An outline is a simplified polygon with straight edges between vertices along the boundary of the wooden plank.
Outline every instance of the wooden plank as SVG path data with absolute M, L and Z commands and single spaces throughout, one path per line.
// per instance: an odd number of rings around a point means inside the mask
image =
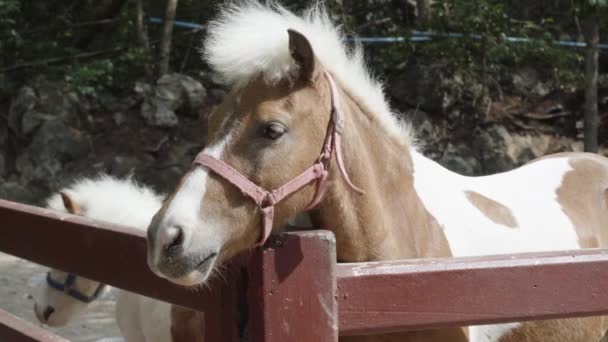
M 20 318 L 0 309 L 0 341 L 21 342 L 68 342 L 69 340 L 54 334 Z
M 250 331 L 253 342 L 311 341 L 320 342 L 338 342 L 337 311 L 335 296 L 336 285 L 334 273 L 336 256 L 334 235 L 326 231 L 310 231 L 298 233 L 289 233 L 272 239 L 267 248 L 257 251 L 253 254 L 250 266 L 249 281 Z
M 538 253 L 484 257 L 339 264 L 337 268 L 338 296 L 340 336 L 392 332 L 480 324 L 608 314 L 608 250 L 583 250 L 570 252 Z
M 205 341 L 241 342 L 243 337 L 246 324 L 246 319 L 247 309 L 246 304 L 247 268 L 249 257 L 245 255 L 236 258 L 225 265 L 225 269 L 222 273 L 222 286 L 216 286 L 213 290 L 215 295 L 208 299 L 212 301 L 207 305 L 215 308 L 214 311 L 205 314 Z
M 109 224 L 74 215 L 60 213 L 31 206 L 0 200 L 0 251 L 44 265 L 81 275 L 123 289 L 200 311 L 217 312 L 217 303 L 213 300 L 218 289 L 225 285 L 225 279 L 215 278 L 210 281 L 209 286 L 194 289 L 176 285 L 153 274 L 147 266 L 145 232 L 137 229 Z

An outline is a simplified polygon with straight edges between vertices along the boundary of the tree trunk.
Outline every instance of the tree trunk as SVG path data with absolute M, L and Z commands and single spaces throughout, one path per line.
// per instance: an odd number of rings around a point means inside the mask
M 423 29 L 428 29 L 431 19 L 432 12 L 431 9 L 431 0 L 416 0 L 417 11 L 418 13 L 417 20 L 417 24 L 418 28 Z
M 178 0 L 167 0 L 167 4 L 163 26 L 160 50 L 160 57 L 159 72 L 160 76 L 165 75 L 169 70 L 169 63 L 170 59 L 171 47 L 172 34 L 175 16 L 176 9 Z
M 144 20 L 145 18 L 145 14 L 143 6 L 143 0 L 136 0 L 136 22 L 138 38 L 140 46 L 145 50 L 149 52 L 150 46 L 149 38 L 147 30 L 147 26 Z
M 584 127 L 584 150 L 587 152 L 597 152 L 598 148 L 598 127 L 599 123 L 598 112 L 598 68 L 599 51 L 598 47 L 599 41 L 599 19 L 596 13 L 589 15 L 585 22 L 584 33 L 587 46 L 586 59 L 585 82 Z

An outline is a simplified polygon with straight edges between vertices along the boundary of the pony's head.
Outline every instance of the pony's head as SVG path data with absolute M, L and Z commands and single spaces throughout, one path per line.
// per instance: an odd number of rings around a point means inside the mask
M 88 217 L 113 223 L 144 229 L 160 206 L 163 199 L 148 188 L 140 186 L 128 179 L 124 180 L 114 178 L 107 176 L 101 176 L 96 178 L 81 180 L 51 196 L 47 201 L 47 208 L 55 210 Z M 34 312 L 39 321 L 50 326 L 63 326 L 79 316 L 103 293 L 106 286 L 102 283 L 56 269 L 51 269 L 46 274 L 45 281 L 40 284 L 35 294 Z
M 203 52 L 207 61 L 233 89 L 209 118 L 209 141 L 192 170 L 183 177 L 178 187 L 155 216 L 148 230 L 148 263 L 155 273 L 179 284 L 192 285 L 204 282 L 217 264 L 265 239 L 263 220 L 269 229 L 277 229 L 285 224 L 289 218 L 307 209 L 313 200 L 319 196 L 321 173 L 329 171 L 328 183 L 342 181 L 333 161 L 330 170 L 317 169 L 306 173 L 315 163 L 329 166 L 329 160 L 320 157 L 330 135 L 343 127 L 331 126 L 333 100 L 342 90 L 331 88 L 332 79 L 362 103 L 388 115 L 378 120 L 393 120 L 380 86 L 367 74 L 359 47 L 352 50 L 345 47 L 343 37 L 322 8 L 316 6 L 299 17 L 278 6 L 267 7 L 254 3 L 224 7 L 218 19 L 210 24 Z M 298 183 L 303 172 L 307 181 Z M 351 129 L 347 121 L 345 130 Z

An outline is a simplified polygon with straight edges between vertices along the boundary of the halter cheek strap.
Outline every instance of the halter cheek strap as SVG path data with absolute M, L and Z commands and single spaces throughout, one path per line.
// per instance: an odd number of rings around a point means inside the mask
M 329 73 L 323 72 L 330 86 L 331 104 L 331 116 L 321 154 L 313 165 L 282 186 L 271 191 L 266 190 L 252 182 L 240 172 L 224 162 L 203 152 L 199 153 L 192 164 L 208 168 L 235 186 L 245 195 L 251 199 L 260 208 L 263 217 L 261 238 L 255 246 L 260 246 L 264 244 L 272 231 L 274 218 L 274 206 L 288 196 L 298 191 L 312 181 L 316 180 L 316 192 L 306 210 L 314 208 L 321 200 L 326 189 L 326 182 L 329 172 L 331 157 L 335 154 L 339 170 L 347 185 L 357 193 L 364 194 L 364 191 L 354 185 L 348 176 L 343 160 L 341 145 L 341 137 L 344 127 L 344 119 L 338 98 L 339 94 L 336 85 Z

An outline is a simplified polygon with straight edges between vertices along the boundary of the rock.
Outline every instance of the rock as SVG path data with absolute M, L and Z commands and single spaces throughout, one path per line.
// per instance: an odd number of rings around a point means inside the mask
M 198 108 L 203 104 L 206 97 L 206 90 L 201 83 L 189 76 L 175 73 L 162 76 L 157 82 L 156 91 L 157 98 L 158 97 L 164 98 L 172 104 L 171 106 L 173 110 L 181 110 L 184 114 L 196 117 Z
M 10 181 L 5 181 L 0 178 L 0 198 L 11 201 L 30 204 L 35 204 L 40 202 L 40 197 L 30 191 L 30 190 L 16 182 Z
M 429 144 L 433 133 L 433 125 L 427 113 L 423 111 L 419 110 L 407 110 L 403 115 L 406 121 L 410 123 L 413 129 L 416 139 L 424 142 Z
M 412 108 L 417 108 L 429 113 L 446 114 L 452 108 L 458 104 L 471 105 L 478 105 L 482 103 L 481 99 L 483 87 L 477 82 L 475 78 L 462 72 L 448 73 L 447 68 L 441 65 L 434 65 L 430 66 L 422 65 L 415 65 L 407 68 L 390 82 L 391 86 L 389 92 L 396 102 L 401 103 Z
M 474 157 L 474 154 L 470 147 L 464 144 L 455 145 L 451 143 L 448 143 L 441 157 L 436 161 L 450 170 L 463 175 L 472 176 L 481 174 L 482 169 L 478 159 Z
M 153 91 L 154 91 L 153 87 L 149 84 L 140 82 L 136 82 L 134 88 L 135 93 L 141 98 L 144 98 L 153 95 Z
M 0 177 L 4 176 L 6 173 L 6 162 L 5 158 L 3 154 L 0 154 Z
M 533 68 L 529 67 L 525 67 L 516 71 L 512 74 L 511 84 L 515 93 L 525 96 L 529 97 L 531 95 L 538 97 L 544 97 L 550 93 L 550 88 L 540 80 L 540 76 L 537 71 Z
M 129 175 L 134 174 L 136 170 L 142 166 L 142 162 L 136 158 L 131 156 L 114 156 L 111 161 L 109 165 L 109 173 L 115 176 L 124 177 Z
M 20 132 L 25 135 L 28 135 L 33 132 L 45 121 L 54 119 L 55 118 L 51 115 L 32 110 L 25 113 L 22 117 L 21 124 L 21 128 Z
M 536 158 L 549 154 L 564 151 L 573 151 L 577 149 L 578 143 L 569 138 L 561 137 L 556 137 L 551 134 L 527 133 L 521 133 L 509 132 L 504 126 L 498 125 L 494 125 L 487 128 L 476 137 L 473 142 L 476 154 L 480 156 L 484 174 L 491 174 L 506 171 L 522 165 Z
M 34 87 L 37 93 L 38 99 L 37 107 L 39 111 L 50 114 L 55 117 L 62 119 L 65 122 L 72 126 L 77 126 L 79 123 L 78 112 L 79 114 L 79 104 L 84 104 L 85 100 L 81 98 L 74 92 L 67 92 L 65 89 L 66 87 L 64 83 L 59 81 L 51 81 L 47 80 L 43 77 L 39 77 L 34 83 Z M 89 109 L 88 107 L 84 106 L 85 114 Z
M 121 112 L 117 112 L 113 114 L 113 120 L 116 126 L 120 126 L 124 123 L 125 123 L 127 119 L 125 113 Z
M 512 157 L 507 155 L 506 151 L 511 143 L 511 138 L 505 127 L 498 125 L 494 125 L 485 130 L 483 130 L 475 140 L 473 144 L 477 154 L 480 158 L 485 174 L 493 174 L 502 171 L 510 170 L 516 167 L 517 163 Z
M 40 77 L 35 80 L 31 86 L 25 86 L 20 89 L 16 97 L 12 100 L 9 112 L 9 126 L 16 132 L 20 134 L 27 135 L 31 134 L 45 121 L 56 118 L 64 121 L 72 126 L 79 126 L 80 120 L 78 115 L 85 100 L 78 97 L 76 93 L 65 92 L 63 82 L 52 82 Z M 91 108 L 85 106 L 86 111 Z
M 536 96 L 539 97 L 543 97 L 548 95 L 551 91 L 551 90 L 545 83 L 539 82 L 532 88 L 531 93 Z
M 57 176 L 61 171 L 64 164 L 87 155 L 89 151 L 89 143 L 87 135 L 75 129 L 68 126 L 62 121 L 54 118 L 53 120 L 45 121 L 36 132 L 31 143 L 18 157 L 16 163 L 16 168 L 21 174 L 21 180 L 27 183 L 34 181 L 45 181 L 47 182 Z
M 608 108 L 608 95 L 603 95 L 605 96 L 601 96 L 598 102 L 601 109 L 603 109 Z
M 538 73 L 535 69 L 528 67 L 517 70 L 517 71 L 513 73 L 512 78 L 512 84 L 515 90 L 521 93 L 525 93 L 534 87 L 539 81 L 539 77 Z
M 209 94 L 210 102 L 214 104 L 218 104 L 221 103 L 226 95 L 226 91 L 222 89 L 216 88 L 214 88 L 210 90 Z
M 21 124 L 23 116 L 30 111 L 34 109 L 38 101 L 36 94 L 33 88 L 25 86 L 19 89 L 16 97 L 12 99 L 11 104 L 9 110 L 8 119 L 9 125 L 13 131 L 17 132 L 21 132 Z
M 199 72 L 198 76 L 206 86 L 211 86 L 223 88 L 225 86 L 224 82 L 219 74 L 215 72 L 209 71 L 202 71 L 200 72 Z
M 6 146 L 8 139 L 9 132 L 8 125 L 5 125 L 4 122 L 0 121 L 0 151 L 6 151 Z
M 199 108 L 204 102 L 207 95 L 206 90 L 201 83 L 188 76 L 174 73 L 162 76 L 154 87 L 140 83 L 136 84 L 135 92 L 143 98 L 141 109 L 141 113 L 148 124 L 155 126 L 172 127 L 178 125 L 178 118 L 176 113 L 187 115 L 196 118 L 199 114 Z
M 154 97 L 146 99 L 142 104 L 141 109 L 141 114 L 146 121 L 146 123 L 153 126 L 166 127 L 172 127 L 177 126 L 178 122 L 177 116 L 171 108 L 170 104 L 163 100 Z
M 142 177 L 142 181 L 146 184 L 153 184 L 156 190 L 160 191 L 162 193 L 169 194 L 175 190 L 179 180 L 184 176 L 188 169 L 177 166 L 172 166 L 166 168 L 156 169 L 152 171 L 150 170 L 144 171 Z

